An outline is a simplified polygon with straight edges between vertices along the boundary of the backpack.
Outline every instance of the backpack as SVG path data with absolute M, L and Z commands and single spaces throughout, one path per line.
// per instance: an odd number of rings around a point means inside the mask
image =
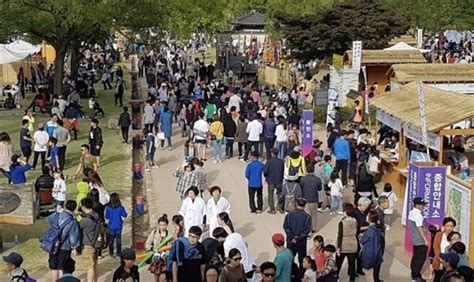
M 199 255 L 199 251 L 195 246 L 190 243 L 188 238 L 182 237 L 172 242 L 172 247 L 168 255 L 167 260 L 167 271 L 172 269 L 173 260 L 175 260 L 178 266 L 183 266 L 184 260 L 188 259 L 193 258 Z M 184 251 L 179 249 L 184 248 Z
M 285 185 L 286 192 L 287 192 L 285 196 L 285 211 L 289 211 L 288 212 L 293 210 L 296 208 L 294 190 L 295 192 L 296 187 L 296 183 L 293 183 L 293 187 L 290 191 L 288 185 L 288 181 Z
M 297 166 L 293 166 L 292 163 L 291 159 L 289 157 L 288 161 L 289 163 L 288 176 L 288 180 L 297 180 L 299 176 L 298 174 L 300 169 L 301 164 L 301 160 L 300 162 Z
M 18 281 L 30 282 L 34 282 L 38 281 L 30 277 L 29 276 L 26 270 L 23 270 L 22 274 L 20 275 L 16 275 L 12 277 L 11 276 L 11 281 Z
M 53 255 L 58 254 L 61 246 L 61 240 L 63 228 L 64 227 L 74 220 L 74 217 L 72 217 L 65 222 L 62 226 L 63 227 L 59 226 L 59 213 L 56 213 L 56 216 L 55 220 L 56 224 L 53 224 L 47 231 L 40 240 L 40 244 L 42 249 L 48 253 L 52 254 Z
M 94 231 L 94 235 L 91 241 L 92 245 L 93 248 L 97 250 L 102 250 L 108 247 L 109 236 L 108 232 L 107 225 L 99 216 L 98 220 L 89 214 L 84 215 L 95 223 Z

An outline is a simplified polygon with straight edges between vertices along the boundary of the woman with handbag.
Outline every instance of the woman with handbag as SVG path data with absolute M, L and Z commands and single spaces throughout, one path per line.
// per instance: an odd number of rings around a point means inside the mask
M 166 239 L 169 233 L 168 228 L 169 221 L 166 214 L 163 214 L 158 220 L 158 226 L 151 232 L 146 241 L 145 246 L 146 250 L 150 250 L 156 252 L 152 259 L 152 261 L 149 267 L 149 271 L 154 274 L 154 278 L 156 282 L 160 281 L 161 274 L 166 273 L 166 264 L 162 257 L 155 248 L 157 246 Z

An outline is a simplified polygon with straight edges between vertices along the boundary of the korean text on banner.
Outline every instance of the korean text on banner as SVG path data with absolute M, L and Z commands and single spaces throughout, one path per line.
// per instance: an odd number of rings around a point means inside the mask
M 410 210 L 414 208 L 413 199 L 417 197 L 422 197 L 427 204 L 423 212 L 427 228 L 431 224 L 433 224 L 441 226 L 443 219 L 445 216 L 445 202 L 446 166 L 440 166 L 436 167 L 430 166 L 419 166 L 413 163 L 410 163 L 408 174 L 408 184 L 406 209 L 404 213 L 408 214 Z M 409 228 L 405 228 L 405 249 L 411 252 L 412 244 Z
M 352 69 L 360 69 L 361 67 L 362 48 L 362 41 L 353 41 L 352 56 Z
M 302 146 L 303 156 L 305 156 L 311 152 L 313 143 L 313 111 L 311 110 L 305 110 L 303 111 L 302 122 Z

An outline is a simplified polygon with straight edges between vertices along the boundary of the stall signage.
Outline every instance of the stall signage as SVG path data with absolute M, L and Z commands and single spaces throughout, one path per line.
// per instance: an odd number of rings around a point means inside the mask
M 424 144 L 423 140 L 422 135 L 419 129 L 415 127 L 408 124 L 403 124 L 403 128 L 405 136 L 420 144 Z M 428 132 L 427 135 L 428 146 L 432 149 L 439 152 L 440 138 L 439 136 L 433 133 Z
M 377 109 L 376 112 L 376 119 L 380 121 L 382 123 L 395 130 L 399 132 L 401 129 L 401 123 L 400 119 L 389 114 L 379 109 Z
M 453 180 L 448 177 L 446 183 L 446 215 L 455 219 L 457 223 L 456 229 L 461 233 L 462 238 L 470 238 L 471 202 L 471 190 L 463 185 Z M 469 240 L 464 240 L 467 249 L 469 249 Z
M 302 122 L 302 146 L 303 156 L 305 156 L 311 152 L 313 143 L 313 111 L 311 110 L 305 110 L 303 111 Z
M 362 41 L 353 41 L 352 56 L 352 69 L 360 70 L 361 66 L 362 46 Z
M 406 208 L 406 215 L 414 208 L 413 199 L 417 197 L 422 197 L 427 203 L 423 212 L 427 226 L 431 224 L 435 224 L 441 226 L 445 215 L 446 167 L 442 166 L 435 167 L 431 166 L 419 166 L 414 163 L 410 163 L 408 174 L 408 190 Z M 411 245 L 411 235 L 407 226 L 405 236 L 405 248 L 410 251 Z

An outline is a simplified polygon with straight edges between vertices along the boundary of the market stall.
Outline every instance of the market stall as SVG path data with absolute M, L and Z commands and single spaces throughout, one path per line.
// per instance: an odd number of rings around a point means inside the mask
M 424 64 L 427 62 L 419 50 L 362 50 L 361 59 L 361 66 L 366 67 L 367 79 L 367 84 L 372 85 L 377 82 L 379 86 L 379 93 L 383 93 L 387 85 L 387 79 L 385 75 L 392 65 L 397 64 Z M 349 50 L 344 54 L 343 59 L 345 65 L 350 65 L 352 61 L 352 50 Z
M 411 82 L 418 81 L 422 81 L 422 82 L 443 90 L 453 91 L 465 94 L 474 94 L 474 64 L 396 64 L 391 67 L 386 74 L 387 77 L 390 81 L 391 86 L 393 90 Z
M 424 85 L 425 113 L 428 145 L 431 159 L 429 163 L 431 167 L 426 168 L 428 172 L 435 167 L 445 164 L 448 168 L 443 183 L 437 186 L 433 181 L 427 186 L 425 176 L 419 176 L 420 181 L 419 188 L 426 197 L 435 199 L 437 195 L 442 195 L 441 208 L 444 216 L 452 216 L 458 223 L 458 228 L 470 253 L 474 253 L 474 205 L 470 204 L 474 202 L 474 181 L 469 182 L 464 181 L 452 174 L 447 157 L 450 151 L 443 140 L 445 136 L 461 135 L 465 136 L 474 135 L 474 128 L 450 129 L 451 125 L 474 117 L 474 97 L 453 92 L 438 89 L 432 86 Z M 393 159 L 390 152 L 381 148 L 382 164 L 384 172 L 382 182 L 390 182 L 394 188 L 394 192 L 402 198 L 411 198 L 405 193 L 411 193 L 410 182 L 413 166 L 420 163 L 411 162 L 410 158 L 413 154 L 408 147 L 408 142 L 422 143 L 420 111 L 417 87 L 417 83 L 413 82 L 387 93 L 374 98 L 369 102 L 377 108 L 377 121 L 399 133 L 398 160 Z M 474 155 L 472 151 L 467 150 L 466 155 L 471 163 L 474 159 Z M 434 188 L 441 187 L 440 193 L 434 192 L 427 192 L 426 187 Z
M 405 193 L 405 186 L 407 175 L 407 169 L 411 156 L 412 160 L 416 156 L 409 147 L 409 142 L 423 145 L 422 139 L 419 102 L 416 83 L 410 83 L 395 90 L 371 99 L 370 103 L 376 107 L 377 129 L 381 123 L 398 133 L 398 158 L 393 158 L 393 152 L 380 147 L 381 156 L 384 173 L 382 181 L 392 183 L 395 192 L 402 198 Z M 449 152 L 448 148 L 443 141 L 443 136 L 458 135 L 474 135 L 474 129 L 470 128 L 462 129 L 449 129 L 452 125 L 474 117 L 474 97 L 453 92 L 441 90 L 424 84 L 425 113 L 428 145 L 431 159 L 440 163 L 449 164 L 445 151 Z M 466 154 L 470 160 L 474 160 L 474 153 L 467 150 Z M 424 154 L 426 149 L 414 153 Z

